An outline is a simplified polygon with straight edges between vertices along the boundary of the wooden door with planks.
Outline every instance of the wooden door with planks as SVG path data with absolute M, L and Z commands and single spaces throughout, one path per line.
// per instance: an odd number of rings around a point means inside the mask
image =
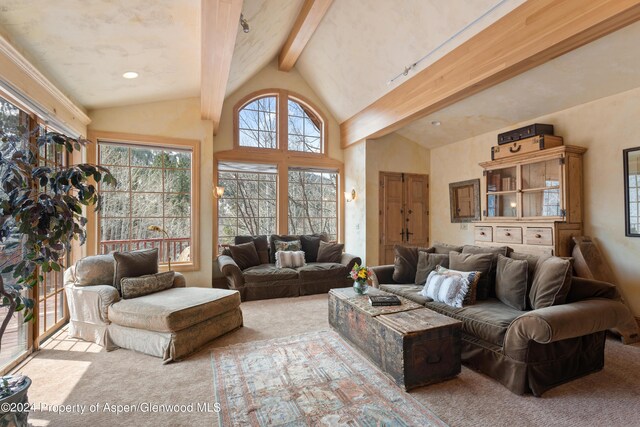
M 428 246 L 429 240 L 429 208 L 428 175 L 410 174 L 387 172 L 380 172 L 379 213 L 379 240 L 380 244 L 378 265 L 385 265 L 394 263 L 394 245 L 422 246 Z

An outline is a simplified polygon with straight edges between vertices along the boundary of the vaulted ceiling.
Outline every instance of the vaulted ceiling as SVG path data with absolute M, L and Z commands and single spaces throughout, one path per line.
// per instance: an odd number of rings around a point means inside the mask
M 88 109 L 198 96 L 200 91 L 200 0 L 95 0 L 67 0 L 63 3 L 44 0 L 0 0 L 0 32 L 62 90 Z M 297 62 L 296 67 L 339 122 L 346 120 L 521 4 L 525 0 L 366 0 L 334 0 Z M 640 37 L 640 24 L 633 25 L 412 123 L 397 132 L 427 147 L 435 147 L 625 90 L 640 86 L 640 51 L 636 45 Z M 277 56 L 294 24 L 305 0 L 244 0 L 242 10 L 252 30 L 245 34 L 239 25 L 226 93 L 231 94 Z M 141 76 L 134 80 L 123 80 L 122 72 L 136 70 Z M 429 55 L 404 76 L 402 71 L 425 55 Z M 442 126 L 432 126 L 431 121 L 440 121 Z

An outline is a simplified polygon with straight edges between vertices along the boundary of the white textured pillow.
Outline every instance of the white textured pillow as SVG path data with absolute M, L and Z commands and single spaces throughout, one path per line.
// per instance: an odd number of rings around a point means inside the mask
M 477 282 L 478 276 L 476 272 L 464 272 L 452 270 L 439 266 L 435 270 L 430 273 L 421 292 L 423 296 L 430 298 L 437 302 L 441 302 L 450 306 L 461 308 L 468 293 Z
M 293 268 L 300 267 L 305 265 L 305 255 L 303 251 L 277 251 L 275 255 L 277 268 Z

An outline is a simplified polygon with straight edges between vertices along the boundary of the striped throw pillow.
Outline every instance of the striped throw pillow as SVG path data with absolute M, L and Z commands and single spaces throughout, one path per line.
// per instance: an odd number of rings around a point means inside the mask
M 477 272 L 465 272 L 452 270 L 439 266 L 435 270 L 430 273 L 420 294 L 437 302 L 441 302 L 450 306 L 459 308 L 474 303 L 466 296 L 475 294 L 475 290 L 480 274 Z
M 305 255 L 303 251 L 277 251 L 276 254 L 276 268 L 294 268 L 301 267 L 305 265 Z

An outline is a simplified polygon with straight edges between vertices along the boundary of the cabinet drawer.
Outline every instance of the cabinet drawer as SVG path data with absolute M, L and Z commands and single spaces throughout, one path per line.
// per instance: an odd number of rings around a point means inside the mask
M 495 242 L 503 243 L 507 243 L 522 244 L 522 228 L 518 227 L 496 227 L 496 231 Z
M 488 226 L 476 226 L 475 229 L 475 241 L 486 242 L 492 242 L 493 240 L 493 228 Z
M 539 245 L 553 245 L 553 232 L 552 228 L 538 228 L 528 227 L 526 230 L 526 244 Z

